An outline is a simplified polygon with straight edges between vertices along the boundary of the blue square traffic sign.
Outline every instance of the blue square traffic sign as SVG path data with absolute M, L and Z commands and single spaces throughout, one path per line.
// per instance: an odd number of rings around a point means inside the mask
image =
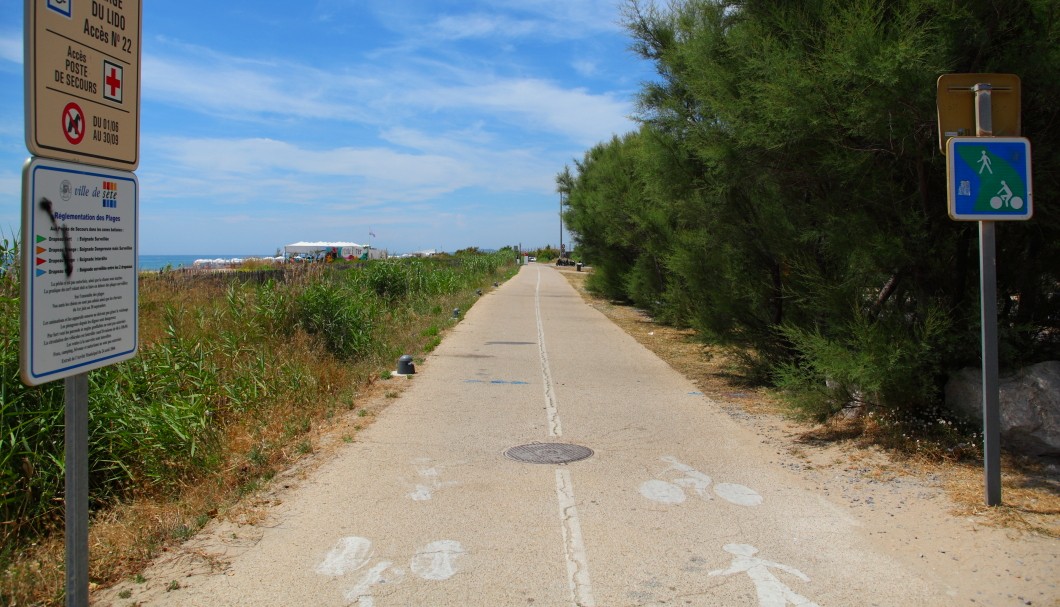
M 1021 137 L 952 137 L 947 144 L 948 209 L 950 217 L 955 220 L 989 221 L 1030 219 L 1033 213 L 1031 173 L 1031 153 L 1029 140 Z

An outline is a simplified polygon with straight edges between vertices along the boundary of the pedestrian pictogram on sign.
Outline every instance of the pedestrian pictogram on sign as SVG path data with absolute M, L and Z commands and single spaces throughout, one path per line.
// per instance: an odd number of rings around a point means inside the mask
M 119 103 L 122 103 L 123 91 L 122 85 L 123 77 L 123 69 L 121 65 L 114 63 L 110 61 L 104 60 L 103 64 L 104 78 L 103 95 L 105 99 Z
M 947 156 L 948 170 L 949 215 L 956 220 L 1027 220 L 1033 214 L 1029 140 L 1022 138 L 988 137 L 956 137 L 949 140 Z
M 79 105 L 73 102 L 69 102 L 65 107 L 62 114 L 62 121 L 63 131 L 67 139 L 70 143 L 75 145 L 80 143 L 83 139 L 86 130 L 84 114 Z

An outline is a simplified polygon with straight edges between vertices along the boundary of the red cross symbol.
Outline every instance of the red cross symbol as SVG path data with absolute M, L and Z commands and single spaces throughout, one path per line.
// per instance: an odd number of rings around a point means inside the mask
M 121 103 L 122 101 L 122 88 L 123 70 L 121 67 L 109 62 L 104 61 L 105 80 L 104 97 L 109 100 L 115 101 Z

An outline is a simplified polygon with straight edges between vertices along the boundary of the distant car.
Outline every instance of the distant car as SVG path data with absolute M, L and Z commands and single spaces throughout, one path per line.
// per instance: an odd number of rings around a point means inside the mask
M 527 259 L 531 262 L 536 262 L 537 260 L 535 256 L 531 256 Z

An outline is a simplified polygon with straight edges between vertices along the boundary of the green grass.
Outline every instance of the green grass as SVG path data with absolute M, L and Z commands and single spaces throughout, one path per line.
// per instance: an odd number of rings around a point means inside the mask
M 98 514 L 119 504 L 141 501 L 175 504 L 206 487 L 216 488 L 203 509 L 257 490 L 291 457 L 311 452 L 314 428 L 338 410 L 351 409 L 357 387 L 388 376 L 398 353 L 430 351 L 440 340 L 448 309 L 471 307 L 474 290 L 512 274 L 507 254 L 303 267 L 264 284 L 190 280 L 176 273 L 140 277 L 140 349 L 135 359 L 89 373 L 90 507 Z M 10 239 L 0 241 L 0 357 L 0 523 L 0 597 L 18 604 L 53 604 L 63 593 L 41 574 L 38 583 L 6 588 L 7 572 L 33 570 L 34 546 L 50 541 L 61 528 L 63 473 L 63 382 L 28 388 L 19 381 L 19 280 Z M 110 552 L 150 554 L 170 536 L 189 537 L 205 524 L 204 512 L 189 512 L 182 527 L 139 532 L 141 546 L 117 546 Z M 94 579 L 115 581 L 104 563 Z M 113 564 L 113 572 L 128 571 L 121 563 Z M 55 572 L 61 562 L 49 564 Z

